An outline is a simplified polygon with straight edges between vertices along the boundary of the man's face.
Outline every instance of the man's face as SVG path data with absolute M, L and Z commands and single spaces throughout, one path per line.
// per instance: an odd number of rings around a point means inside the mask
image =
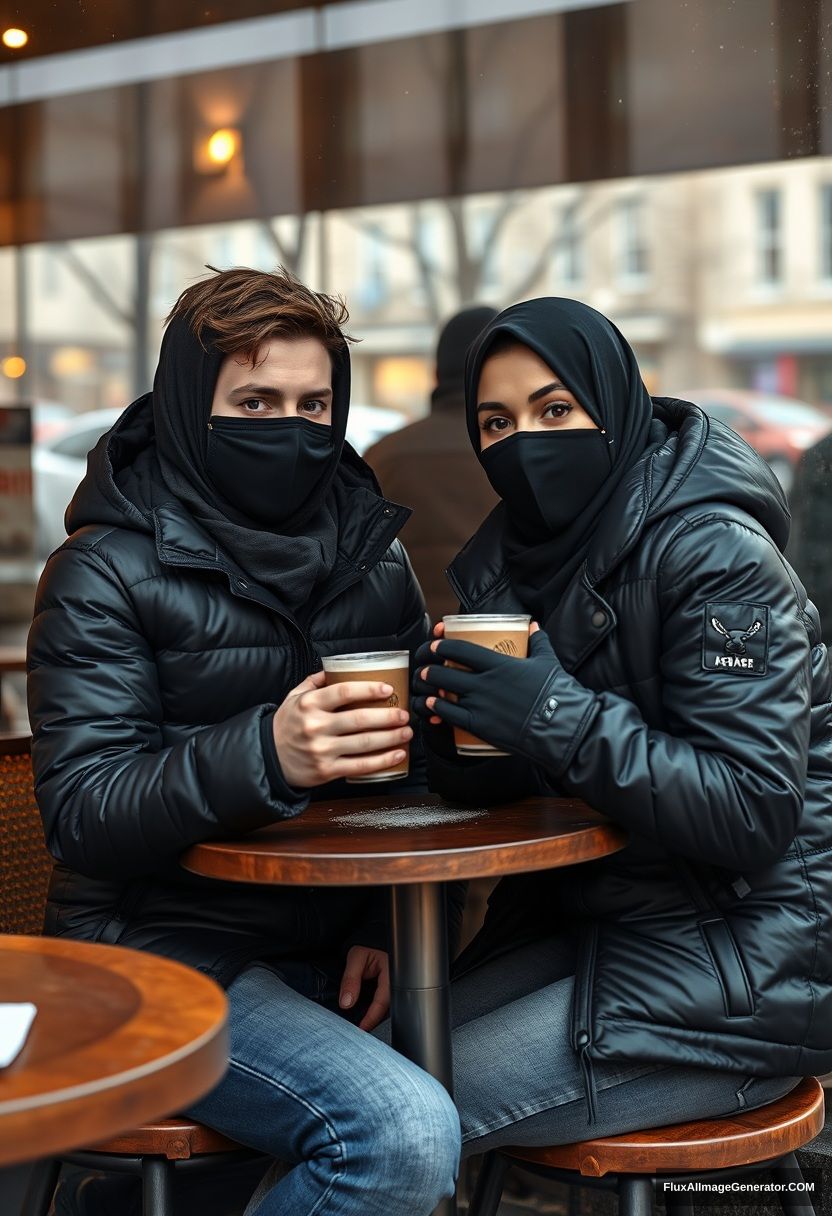
M 317 338 L 276 338 L 259 349 L 255 366 L 241 355 L 232 353 L 223 360 L 213 397 L 211 415 L 240 418 L 285 418 L 300 417 L 322 425 L 331 425 L 332 391 L 332 371 L 330 354 Z

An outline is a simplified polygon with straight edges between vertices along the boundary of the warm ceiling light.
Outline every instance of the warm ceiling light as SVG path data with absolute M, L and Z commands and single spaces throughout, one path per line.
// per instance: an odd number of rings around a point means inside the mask
M 240 133 L 234 128 L 223 128 L 215 131 L 210 137 L 207 144 L 208 159 L 216 166 L 228 165 L 238 151 L 240 144 Z
M 2 38 L 3 43 L 7 48 L 17 50 L 26 46 L 29 40 L 29 35 L 25 30 L 18 28 L 8 28 L 3 31 Z
M 0 365 L 0 369 L 5 376 L 10 379 L 19 379 L 24 375 L 27 369 L 27 365 L 25 359 L 20 356 L 8 356 L 1 361 Z

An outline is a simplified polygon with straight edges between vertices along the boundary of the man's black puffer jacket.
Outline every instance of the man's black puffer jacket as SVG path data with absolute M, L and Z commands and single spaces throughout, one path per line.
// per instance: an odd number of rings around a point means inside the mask
M 88 473 L 68 511 L 69 540 L 49 559 L 40 583 L 29 643 L 29 700 L 37 794 L 50 850 L 58 862 L 50 889 L 47 932 L 153 950 L 206 970 L 226 985 L 250 959 L 297 950 L 326 953 L 349 944 L 384 945 L 377 900 L 367 891 L 269 889 L 201 880 L 178 867 L 177 858 L 190 845 L 213 837 L 238 834 L 300 813 L 308 802 L 284 783 L 271 738 L 271 714 L 289 691 L 320 664 L 320 655 L 369 649 L 415 649 L 427 635 L 423 600 L 402 546 L 394 538 L 409 512 L 380 498 L 367 469 L 367 490 L 356 493 L 354 514 L 342 523 L 338 564 L 308 618 L 305 633 L 281 612 L 276 599 L 232 563 L 175 500 L 154 510 L 153 525 L 119 492 L 113 474 L 150 441 L 151 415 L 148 397 L 133 405 L 90 456 Z M 355 795 L 356 786 L 333 785 L 311 796 Z
M 573 1013 L 573 1045 L 585 1058 L 619 1058 L 703 1066 L 785 1077 L 832 1070 L 832 680 L 816 612 L 782 554 L 790 522 L 782 494 L 767 467 L 737 436 L 689 403 L 659 399 L 653 436 L 661 442 L 638 463 L 608 509 L 585 564 L 544 626 L 562 666 L 543 687 L 527 722 L 522 757 L 460 764 L 428 756 L 433 788 L 468 800 L 536 791 L 577 795 L 630 830 L 630 846 L 607 859 L 511 885 L 497 895 L 484 947 L 511 910 L 516 941 L 518 901 L 526 900 L 528 932 L 583 931 Z M 519 609 L 502 555 L 499 508 L 458 557 L 450 574 L 465 611 L 487 612 Z

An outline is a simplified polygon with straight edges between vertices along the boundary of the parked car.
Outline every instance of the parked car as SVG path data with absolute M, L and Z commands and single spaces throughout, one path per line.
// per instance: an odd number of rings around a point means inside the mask
M 121 410 L 110 409 L 89 412 L 76 416 L 63 427 L 33 446 L 34 491 L 37 528 L 37 552 L 39 557 L 46 557 L 66 539 L 63 521 L 65 510 L 85 472 L 87 454 L 119 417 Z M 404 424 L 404 416 L 397 411 L 359 404 L 351 406 L 347 437 L 358 452 L 362 453 L 385 434 Z
M 49 401 L 37 400 L 32 407 L 32 420 L 33 440 L 35 444 L 43 443 L 61 434 L 77 416 L 74 410 L 62 404 Z
M 59 429 L 41 441 L 36 441 L 33 447 L 34 496 L 37 536 L 37 552 L 39 557 L 46 557 L 66 539 L 63 521 L 65 510 L 85 472 L 87 454 L 119 417 L 120 411 L 115 409 L 88 412 L 75 416 L 63 429 Z
M 731 427 L 768 462 L 787 494 L 791 491 L 797 464 L 804 451 L 815 444 L 832 429 L 832 418 L 819 408 L 800 400 L 748 390 L 718 389 L 702 389 L 679 394 L 699 405 L 709 414 Z

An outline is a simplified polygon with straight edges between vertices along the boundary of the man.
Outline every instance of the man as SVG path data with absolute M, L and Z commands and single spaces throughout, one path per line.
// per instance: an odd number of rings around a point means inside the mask
M 311 291 L 288 274 L 239 269 L 214 274 L 184 291 L 170 317 L 152 393 L 136 401 L 90 455 L 88 472 L 67 513 L 69 541 L 49 559 L 39 587 L 29 650 L 29 695 L 37 794 L 55 867 L 45 928 L 51 933 L 154 951 L 200 968 L 228 988 L 232 1063 L 224 1081 L 188 1113 L 226 1134 L 292 1165 L 261 1202 L 259 1215 L 426 1216 L 453 1189 L 460 1139 L 457 1114 L 442 1086 L 366 1032 L 385 1018 L 389 1004 L 385 917 L 380 894 L 358 890 L 266 888 L 196 879 L 177 865 L 182 851 L 198 841 L 243 832 L 302 813 L 310 798 L 355 792 L 342 781 L 396 765 L 412 735 L 405 712 L 384 706 L 392 689 L 381 683 L 324 687 L 320 655 L 366 648 L 413 650 L 425 636 L 424 603 L 397 535 L 408 513 L 380 498 L 367 468 L 344 444 L 349 401 L 349 364 L 343 303 Z M 355 709 L 369 698 L 380 708 Z
M 448 320 L 439 337 L 436 360 L 436 381 L 430 416 L 381 439 L 364 456 L 375 472 L 386 496 L 414 508 L 413 515 L 404 528 L 402 537 L 426 599 L 429 614 L 434 621 L 457 610 L 458 603 L 446 580 L 444 571 L 498 500 L 472 452 L 464 421 L 464 368 L 467 349 L 497 312 L 490 307 L 478 306 L 463 310 Z

